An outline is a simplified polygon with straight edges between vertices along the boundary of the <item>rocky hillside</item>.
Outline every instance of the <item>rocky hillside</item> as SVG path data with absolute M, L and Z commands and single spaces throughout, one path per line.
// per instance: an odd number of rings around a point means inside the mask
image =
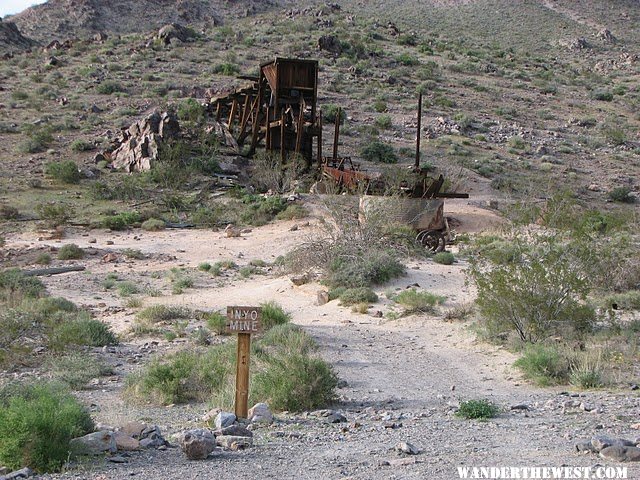
M 32 7 L 11 18 L 25 34 L 47 43 L 54 39 L 64 39 L 72 37 L 82 38 L 100 32 L 106 32 L 122 34 L 131 33 L 144 33 L 168 23 L 174 22 L 192 24 L 216 25 L 221 23 L 226 16 L 248 16 L 266 10 L 274 4 L 273 0 L 250 0 L 235 2 L 219 0 L 210 1 L 190 0 L 143 0 L 139 1 L 117 0 L 106 2 L 98 0 L 51 0 L 43 4 Z
M 36 44 L 34 41 L 22 35 L 22 34 L 14 22 L 3 22 L 0 18 L 0 55 L 11 54 L 21 52 L 27 50 Z

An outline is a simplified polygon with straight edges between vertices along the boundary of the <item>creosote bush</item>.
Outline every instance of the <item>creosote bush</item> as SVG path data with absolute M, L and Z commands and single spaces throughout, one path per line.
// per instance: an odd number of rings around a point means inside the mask
M 484 420 L 496 417 L 500 410 L 498 407 L 489 401 L 485 400 L 470 400 L 461 402 L 459 407 L 455 415 L 462 418 L 469 419 L 477 419 Z
M 290 322 L 291 318 L 291 314 L 285 311 L 279 304 L 274 301 L 270 301 L 259 305 L 262 309 L 262 326 L 264 330 L 268 330 L 278 325 L 281 325 Z
M 454 255 L 450 252 L 437 252 L 433 257 L 433 261 L 436 263 L 444 265 L 451 265 L 454 263 L 455 259 Z
M 52 162 L 46 164 L 44 170 L 44 174 L 59 182 L 69 184 L 78 184 L 81 178 L 81 175 L 76 164 L 71 160 Z
M 84 256 L 84 250 L 75 244 L 68 244 L 63 246 L 58 250 L 57 257 L 60 260 L 65 260 L 82 259 Z
M 445 301 L 445 297 L 439 296 L 426 291 L 419 291 L 413 288 L 411 289 L 405 290 L 392 297 L 392 300 L 404 307 L 404 314 L 421 313 L 433 313 L 436 306 L 441 304 Z
M 370 161 L 379 163 L 394 164 L 398 162 L 398 157 L 393 147 L 378 140 L 374 140 L 366 143 L 362 148 L 360 152 L 363 159 Z
M 26 466 L 40 473 L 59 471 L 69 457 L 69 443 L 71 439 L 91 432 L 94 427 L 92 419 L 81 403 L 59 385 L 47 383 L 30 385 L 9 385 L 0 391 L 0 463 L 14 471 Z

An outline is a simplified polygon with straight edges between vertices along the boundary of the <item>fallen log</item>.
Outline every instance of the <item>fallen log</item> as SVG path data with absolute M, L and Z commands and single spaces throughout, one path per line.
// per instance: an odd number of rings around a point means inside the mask
M 74 266 L 55 267 L 40 269 L 28 270 L 21 272 L 26 276 L 40 276 L 53 275 L 71 272 L 82 271 L 86 270 L 86 267 L 79 265 Z

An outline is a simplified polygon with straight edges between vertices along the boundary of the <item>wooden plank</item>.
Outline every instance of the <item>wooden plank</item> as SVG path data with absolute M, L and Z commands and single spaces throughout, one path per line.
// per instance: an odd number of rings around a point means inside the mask
M 283 166 L 286 161 L 285 140 L 285 124 L 286 126 L 285 117 L 285 113 L 283 110 L 281 114 L 280 129 L 280 142 L 281 158 L 281 162 Z
M 86 266 L 75 265 L 77 266 L 55 267 L 22 271 L 25 276 L 41 276 L 61 274 L 65 273 L 82 271 L 86 270 Z
M 342 110 L 339 106 L 336 113 L 335 122 L 334 136 L 333 151 L 333 161 L 337 163 L 338 155 L 338 146 L 340 130 L 341 116 Z
M 262 105 L 264 94 L 264 83 L 265 82 L 261 81 L 258 90 L 258 94 L 255 105 L 254 113 L 252 137 L 250 152 L 252 154 L 254 153 L 258 142 L 260 131 L 260 110 Z
M 229 115 L 228 124 L 228 129 L 231 130 L 234 118 L 236 115 L 238 104 L 237 100 L 234 98 L 232 103 L 231 110 Z
M 420 152 L 421 130 L 422 108 L 422 93 L 419 93 L 418 106 L 418 120 L 417 125 L 416 148 L 415 165 L 416 171 L 420 166 Z
M 247 333 L 238 333 L 237 354 L 236 384 L 235 401 L 235 411 L 236 417 L 246 419 L 248 415 L 249 370 L 250 364 L 251 334 Z
M 323 161 L 322 152 L 322 143 L 323 139 L 322 134 L 323 119 L 322 114 L 322 109 L 318 113 L 318 120 L 319 124 L 317 140 L 317 157 L 318 169 L 322 168 Z

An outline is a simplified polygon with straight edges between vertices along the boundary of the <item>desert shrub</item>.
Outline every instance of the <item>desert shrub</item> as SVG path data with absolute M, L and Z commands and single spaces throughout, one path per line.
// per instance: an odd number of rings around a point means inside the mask
M 186 121 L 194 123 L 199 123 L 203 121 L 205 117 L 205 110 L 203 106 L 194 98 L 189 98 L 178 105 L 177 111 L 177 115 L 180 121 Z
M 555 334 L 572 334 L 579 335 L 591 329 L 596 319 L 594 309 L 582 303 L 589 291 L 589 285 L 583 272 L 574 260 L 569 249 L 550 237 L 539 237 L 534 241 L 535 248 L 523 254 L 521 262 L 499 265 L 492 265 L 488 262 L 480 260 L 474 261 L 469 271 L 478 290 L 477 303 L 482 319 L 481 323 L 490 335 L 498 336 L 506 332 L 515 331 L 523 342 L 536 342 Z
M 122 250 L 122 254 L 127 258 L 130 259 L 140 260 L 145 258 L 144 254 L 141 250 L 137 249 L 127 248 Z
M 444 302 L 445 298 L 426 291 L 419 291 L 413 288 L 404 291 L 392 297 L 392 300 L 404 307 L 404 314 L 419 313 L 433 313 L 436 306 Z
M 50 254 L 44 252 L 39 254 L 35 261 L 35 263 L 42 265 L 48 265 L 51 263 L 52 259 Z
M 198 265 L 198 270 L 206 272 L 208 272 L 211 270 L 212 266 L 211 264 L 207 262 L 203 262 Z
M 248 278 L 255 274 L 258 271 L 256 267 L 252 265 L 248 265 L 241 267 L 238 271 L 238 272 L 242 278 Z
M 92 379 L 112 373 L 112 369 L 104 363 L 91 356 L 81 353 L 73 353 L 71 354 L 52 358 L 48 365 L 48 370 L 55 381 L 63 383 L 76 390 L 85 388 Z
M 65 161 L 47 163 L 44 168 L 44 174 L 57 182 L 73 184 L 80 182 L 80 172 L 77 166 L 73 160 L 63 160 Z
M 223 335 L 226 329 L 227 319 L 226 315 L 219 312 L 211 312 L 205 315 L 205 320 L 208 328 L 215 333 L 219 335 Z
M 569 383 L 574 386 L 583 389 L 591 389 L 601 387 L 605 385 L 605 381 L 604 370 L 601 356 L 599 352 L 584 352 L 577 356 L 571 364 L 571 369 L 569 377 Z
M 483 420 L 496 417 L 500 410 L 496 405 L 486 400 L 469 400 L 461 402 L 459 407 L 455 415 L 462 418 L 469 419 L 478 419 Z
M 632 190 L 629 187 L 623 186 L 621 187 L 616 187 L 609 192 L 608 195 L 610 199 L 617 202 L 628 203 L 634 203 L 634 198 L 631 194 Z
M 240 213 L 239 220 L 243 223 L 256 226 L 260 226 L 265 224 L 272 220 L 279 213 L 286 209 L 287 205 L 286 200 L 279 196 L 265 197 L 258 195 L 245 195 L 242 199 L 242 209 Z
M 635 310 L 640 310 L 640 290 L 634 290 L 610 295 L 604 298 L 602 304 L 608 309 Z
M 523 372 L 525 378 L 529 379 L 541 386 L 547 386 L 566 382 L 569 376 L 569 371 L 570 367 L 568 359 L 555 348 L 551 346 L 538 344 L 526 346 L 522 356 L 513 364 Z
M 141 372 L 131 375 L 127 378 L 126 394 L 131 398 L 143 400 L 159 404 L 165 404 L 184 403 L 190 401 L 207 401 L 223 387 L 224 383 L 235 371 L 235 346 L 232 342 L 210 348 L 205 351 L 182 351 L 160 358 L 153 359 Z
M 125 281 L 123 282 L 119 282 L 116 287 L 118 291 L 118 294 L 122 297 L 128 297 L 136 294 L 140 292 L 140 290 L 137 284 L 133 282 L 129 281 Z
M 333 104 L 328 104 L 323 109 L 323 120 L 327 123 L 331 123 L 335 124 L 338 115 L 338 111 L 340 111 L 339 123 L 343 124 L 346 119 L 346 113 L 344 109 L 337 105 Z
M 139 223 L 141 221 L 141 217 L 139 213 L 135 212 L 122 212 L 122 213 L 107 216 L 102 219 L 101 224 L 102 228 L 107 228 L 111 230 L 118 231 L 124 230 L 135 224 Z
M 265 151 L 260 151 L 252 158 L 252 183 L 258 191 L 265 192 L 269 191 L 273 192 L 282 193 L 289 192 L 296 185 L 296 181 L 301 180 L 306 168 L 306 163 L 303 158 L 294 156 L 289 158 L 286 163 L 282 163 L 280 155 Z
M 377 285 L 385 283 L 393 278 L 399 277 L 405 273 L 405 268 L 393 253 L 383 250 L 366 250 L 354 258 L 342 257 L 335 258 L 329 265 L 326 279 L 326 283 L 330 286 L 344 286 L 350 288 L 366 287 L 372 285 Z
M 54 324 L 48 338 L 48 344 L 50 349 L 55 352 L 61 352 L 68 349 L 71 346 L 76 346 L 81 345 L 99 347 L 118 344 L 118 340 L 107 324 L 91 317 L 83 311 L 78 314 L 72 315 L 60 315 L 53 319 Z
M 228 76 L 232 76 L 237 75 L 240 71 L 239 66 L 233 63 L 226 62 L 216 65 L 213 69 L 214 73 Z
M 0 219 L 6 220 L 10 220 L 15 219 L 19 217 L 19 212 L 17 208 L 7 205 L 0 205 Z
M 69 456 L 69 443 L 71 439 L 92 432 L 94 425 L 90 415 L 78 401 L 64 389 L 57 385 L 46 383 L 26 386 L 9 386 L 0 391 L 0 463 L 14 470 L 24 467 L 29 467 L 40 473 L 59 471 Z
M 381 129 L 387 129 L 391 128 L 393 124 L 391 116 L 387 114 L 383 115 L 381 115 L 376 118 L 375 123 L 376 126 Z
M 148 307 L 141 311 L 136 315 L 136 319 L 142 321 L 146 321 L 154 323 L 179 319 L 186 319 L 192 316 L 191 310 L 185 307 L 178 306 L 156 305 Z
M 433 261 L 436 263 L 444 265 L 451 265 L 454 263 L 455 259 L 454 255 L 450 252 L 437 252 L 433 257 Z
M 606 101 L 608 102 L 613 100 L 613 94 L 611 91 L 605 90 L 595 90 L 592 94 L 593 99 L 601 101 Z
M 110 95 L 114 93 L 125 92 L 126 90 L 120 83 L 115 81 L 110 80 L 106 80 L 101 83 L 97 85 L 96 89 L 97 93 L 106 95 Z
M 82 152 L 91 150 L 95 147 L 92 144 L 85 140 L 81 139 L 77 139 L 71 143 L 71 149 L 76 152 Z
M 270 329 L 277 325 L 279 325 L 290 322 L 291 318 L 291 314 L 285 311 L 279 304 L 274 301 L 271 301 L 260 304 L 262 311 L 262 326 L 265 331 Z
M 275 217 L 279 220 L 288 220 L 299 219 L 307 217 L 309 214 L 308 210 L 304 207 L 300 205 L 296 204 L 291 204 L 286 207 L 286 209 L 278 213 Z
M 74 209 L 68 205 L 61 203 L 46 203 L 44 204 L 40 204 L 35 207 L 36 212 L 43 221 L 50 227 L 55 227 L 66 224 L 72 217 L 74 213 Z
M 27 276 L 18 269 L 7 269 L 0 272 L 0 301 L 4 302 L 8 302 L 12 299 L 21 299 L 25 297 L 30 298 L 36 298 L 44 294 L 45 290 L 45 286 L 38 278 Z
M 398 162 L 398 157 L 393 147 L 378 140 L 374 140 L 366 143 L 362 148 L 360 152 L 363 159 L 374 162 L 391 164 Z
M 151 218 L 141 223 L 141 228 L 146 231 L 160 231 L 165 229 L 166 225 L 164 221 L 159 219 Z
M 27 138 L 18 144 L 18 150 L 22 153 L 37 153 L 45 151 L 53 141 L 52 129 L 47 126 L 43 127 L 36 127 L 30 128 L 25 131 Z
M 346 306 L 359 304 L 362 303 L 374 303 L 378 301 L 378 296 L 370 288 L 366 287 L 359 287 L 357 288 L 348 288 L 344 289 L 339 293 L 338 297 L 340 300 L 341 304 Z
M 57 256 L 59 260 L 63 260 L 82 259 L 84 256 L 84 250 L 75 244 L 68 244 L 61 247 L 58 251 Z

